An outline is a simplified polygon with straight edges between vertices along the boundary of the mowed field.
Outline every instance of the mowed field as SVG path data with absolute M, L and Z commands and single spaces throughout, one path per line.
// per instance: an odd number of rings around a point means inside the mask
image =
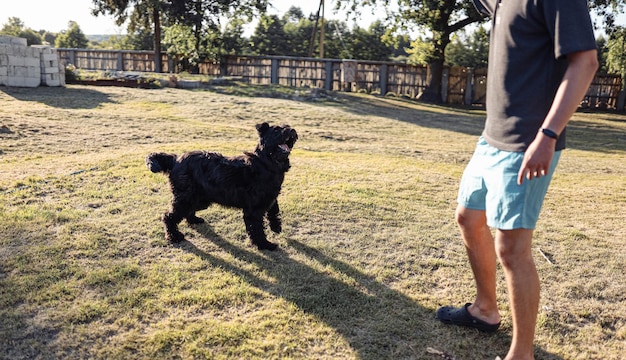
M 357 94 L 335 93 L 309 100 L 301 90 L 237 85 L 198 90 L 70 86 L 63 88 L 24 89 L 0 87 L 0 359 L 490 359 L 505 355 L 511 340 L 511 322 L 502 270 L 497 274 L 503 324 L 495 335 L 446 326 L 435 320 L 434 311 L 441 305 L 461 305 L 474 299 L 473 278 L 454 219 L 456 188 L 484 123 L 485 111 L 449 108 Z M 606 113 L 577 113 L 569 128 L 569 147 L 563 154 L 536 231 L 533 250 L 542 285 L 535 354 L 537 359 L 624 359 L 626 343 L 626 116 Z M 208 221 L 198 226 L 180 225 L 188 241 L 175 246 L 166 242 L 160 218 L 172 198 L 164 175 L 149 173 L 143 159 L 152 151 L 182 152 L 201 148 L 233 156 L 253 149 L 257 140 L 255 123 L 290 124 L 299 135 L 279 200 L 283 217 L 283 233 L 267 235 L 281 247 L 275 252 L 258 251 L 247 239 L 240 211 L 215 205 L 197 214 Z

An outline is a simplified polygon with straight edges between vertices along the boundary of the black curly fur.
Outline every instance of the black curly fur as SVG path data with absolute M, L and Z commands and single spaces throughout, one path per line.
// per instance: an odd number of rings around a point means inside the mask
M 267 217 L 272 231 L 279 233 L 282 229 L 279 207 L 277 199 L 286 173 L 290 169 L 289 154 L 297 139 L 297 132 L 288 125 L 278 126 L 270 126 L 267 122 L 255 126 L 260 138 L 254 152 L 232 157 L 226 157 L 214 152 L 200 151 L 188 152 L 180 156 L 167 153 L 152 153 L 146 157 L 146 164 L 150 171 L 169 174 L 169 181 L 173 197 L 171 209 L 162 216 L 165 227 L 165 236 L 168 241 L 179 242 L 184 240 L 184 236 L 178 229 L 178 225 L 184 218 L 191 224 L 201 223 L 205 221 L 195 215 L 196 211 L 205 209 L 213 203 L 242 209 L 246 230 L 253 244 L 260 249 L 275 250 L 277 245 L 268 241 L 265 235 L 263 217 Z

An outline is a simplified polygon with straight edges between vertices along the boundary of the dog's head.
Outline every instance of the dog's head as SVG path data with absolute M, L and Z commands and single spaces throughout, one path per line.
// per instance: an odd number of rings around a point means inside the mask
M 259 143 L 257 147 L 257 153 L 266 155 L 278 162 L 288 160 L 288 157 L 294 145 L 298 138 L 297 132 L 288 125 L 275 126 L 271 126 L 267 123 L 257 124 L 256 128 L 259 135 Z

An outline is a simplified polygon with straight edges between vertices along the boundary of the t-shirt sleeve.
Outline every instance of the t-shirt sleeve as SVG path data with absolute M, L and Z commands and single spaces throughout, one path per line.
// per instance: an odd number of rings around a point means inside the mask
M 477 11 L 481 14 L 485 16 L 492 16 L 494 12 L 493 6 L 486 0 L 473 0 L 473 3 Z
M 554 55 L 557 59 L 568 54 L 581 51 L 592 50 L 597 48 L 591 19 L 587 3 L 587 0 L 548 0 L 543 2 L 544 10 L 544 19 L 554 41 Z

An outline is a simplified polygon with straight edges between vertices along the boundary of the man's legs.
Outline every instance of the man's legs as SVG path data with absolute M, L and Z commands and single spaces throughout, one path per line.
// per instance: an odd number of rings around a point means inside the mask
M 526 229 L 506 230 L 497 230 L 494 247 L 494 239 L 489 228 L 486 223 L 485 212 L 481 210 L 473 210 L 457 206 L 456 218 L 467 252 L 477 287 L 477 293 L 475 301 L 468 309 L 471 315 L 488 323 L 495 324 L 500 321 L 496 297 L 496 256 L 500 261 L 504 270 L 512 315 L 513 327 L 513 334 L 511 346 L 505 360 L 522 359 L 533 359 L 533 345 L 540 293 L 539 279 L 532 255 L 531 249 L 533 230 Z
M 503 267 L 508 290 L 513 326 L 513 334 L 511 346 L 505 360 L 522 359 L 534 359 L 533 345 L 540 295 L 540 287 L 538 275 L 532 255 L 531 249 L 533 230 L 527 229 L 516 229 L 514 230 L 497 230 L 495 244 L 497 255 Z
M 496 254 L 494 246 L 494 240 L 489 227 L 486 222 L 485 211 L 468 209 L 462 206 L 457 206 L 456 219 L 459 226 L 469 259 L 476 283 L 477 291 L 476 299 L 468 309 L 471 315 L 490 324 L 496 324 L 500 322 L 500 315 L 498 309 L 496 297 Z

